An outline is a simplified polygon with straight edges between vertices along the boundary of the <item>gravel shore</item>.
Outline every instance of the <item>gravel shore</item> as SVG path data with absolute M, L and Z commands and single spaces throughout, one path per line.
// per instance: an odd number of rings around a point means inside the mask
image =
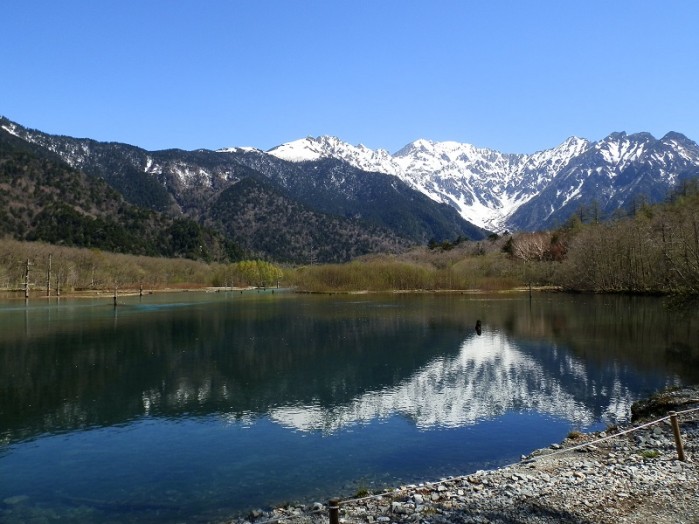
M 492 471 L 480 471 L 466 476 L 422 484 L 402 486 L 392 491 L 369 497 L 344 501 L 340 503 L 339 518 L 340 523 L 418 523 L 422 524 L 457 523 L 645 523 L 699 523 L 699 466 L 695 460 L 699 461 L 699 410 L 679 416 L 686 461 L 678 460 L 673 431 L 669 420 L 621 435 L 626 428 L 610 428 L 606 432 L 587 434 L 573 433 L 561 443 L 523 457 L 520 463 Z M 247 519 L 233 520 L 235 524 L 271 521 L 293 524 L 316 524 L 329 522 L 328 508 L 319 502 L 309 507 L 295 506 L 276 509 L 270 512 L 255 511 Z M 659 418 L 670 410 L 685 411 L 699 407 L 699 389 L 685 388 L 679 391 L 660 395 L 635 407 L 648 421 Z M 643 421 L 635 421 L 631 427 L 639 427 Z

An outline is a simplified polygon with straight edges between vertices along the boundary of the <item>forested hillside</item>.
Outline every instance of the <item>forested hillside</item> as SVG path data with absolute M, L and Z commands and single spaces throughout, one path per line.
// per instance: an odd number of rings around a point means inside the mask
M 176 219 L 126 203 L 125 198 L 101 179 L 90 177 L 66 164 L 59 157 L 19 139 L 0 129 L 0 236 L 8 236 L 21 240 L 37 240 L 69 246 L 90 247 L 111 251 L 156 256 L 184 257 L 207 260 L 228 260 L 241 258 L 242 253 L 235 245 L 216 232 L 203 228 L 195 222 L 186 218 Z
M 699 293 L 699 184 L 695 181 L 687 181 L 673 195 L 669 203 L 653 206 L 643 205 L 638 208 L 633 217 L 582 225 L 576 217 L 572 219 L 567 228 L 570 239 L 559 281 L 566 288 L 584 290 L 622 292 Z
M 388 229 L 359 223 L 355 220 L 347 219 L 315 211 L 287 196 L 267 182 L 249 177 L 224 190 L 204 215 L 205 223 L 223 232 L 250 253 L 282 262 L 312 263 L 320 261 L 342 262 L 364 254 L 377 252 L 392 253 L 407 249 L 412 244 L 407 240 L 397 236 Z

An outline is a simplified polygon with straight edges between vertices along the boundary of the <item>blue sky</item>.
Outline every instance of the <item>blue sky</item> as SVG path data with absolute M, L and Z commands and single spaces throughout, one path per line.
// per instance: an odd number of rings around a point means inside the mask
M 8 2 L 2 8 L 0 115 L 45 132 L 129 143 L 152 150 L 176 147 L 185 149 L 253 146 L 265 149 L 306 136 L 333 135 L 347 142 L 395 151 L 414 139 L 453 140 L 513 153 L 532 152 L 556 146 L 572 134 L 596 141 L 614 131 L 648 131 L 658 137 L 673 129 L 699 141 L 699 2 L 692 0 L 643 1 L 489 0 L 474 1 L 312 0 L 119 0 L 23 0 Z

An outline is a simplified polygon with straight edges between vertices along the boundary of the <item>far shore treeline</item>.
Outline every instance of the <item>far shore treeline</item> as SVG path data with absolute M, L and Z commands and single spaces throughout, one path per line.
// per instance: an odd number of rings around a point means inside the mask
M 194 287 L 285 286 L 308 292 L 481 290 L 492 291 L 528 286 L 550 286 L 573 291 L 679 294 L 699 295 L 699 192 L 694 184 L 686 184 L 665 203 L 653 206 L 640 204 L 629 215 L 601 222 L 592 209 L 582 210 L 556 231 L 494 235 L 480 242 L 457 239 L 416 248 L 398 255 L 374 255 L 362 257 L 348 263 L 298 266 L 282 266 L 269 261 L 253 260 L 231 263 L 211 263 L 181 258 L 171 259 L 111 253 L 104 251 L 6 239 L 0 240 L 0 290 L 23 291 L 29 260 L 29 286 L 31 295 L 45 295 L 50 274 L 50 289 L 65 294 L 96 290 L 135 288 L 154 289 Z

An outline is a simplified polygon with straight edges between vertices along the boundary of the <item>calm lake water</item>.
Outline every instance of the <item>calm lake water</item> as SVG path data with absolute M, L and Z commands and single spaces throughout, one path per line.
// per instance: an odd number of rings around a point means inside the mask
M 658 298 L 552 295 L 451 295 L 311 296 L 269 292 L 187 293 L 124 298 L 115 310 L 108 299 L 0 301 L 0 522 L 61 518 L 61 522 L 214 522 L 251 509 L 296 501 L 309 503 L 371 489 L 465 473 L 515 462 L 523 454 L 561 440 L 572 429 L 602 429 L 608 424 L 628 419 L 631 402 L 661 388 L 699 381 L 699 314 L 671 310 Z M 476 319 L 483 323 L 480 336 L 474 330 Z

